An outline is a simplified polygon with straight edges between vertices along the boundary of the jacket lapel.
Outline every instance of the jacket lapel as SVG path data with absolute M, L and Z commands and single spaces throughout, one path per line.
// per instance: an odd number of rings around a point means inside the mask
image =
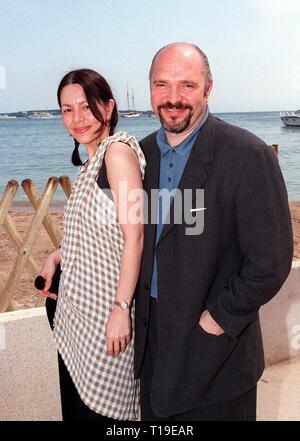
M 171 204 L 169 217 L 170 223 L 165 224 L 157 244 L 174 228 L 174 226 L 184 218 L 184 209 L 189 210 L 193 208 L 193 202 L 196 197 L 196 189 L 200 189 L 203 188 L 208 176 L 205 165 L 213 160 L 213 149 L 214 137 L 216 122 L 215 118 L 210 114 L 205 124 L 196 139 L 189 158 L 179 183 L 178 189 L 181 193 L 182 197 L 182 211 L 174 213 L 174 202 Z M 185 207 L 184 200 L 184 189 L 189 189 L 193 190 L 192 203 L 192 207 Z
M 144 181 L 144 189 L 147 195 L 147 200 L 145 200 L 145 221 L 147 224 L 147 229 L 145 229 L 145 240 L 144 249 L 154 249 L 155 245 L 156 237 L 157 204 L 157 197 L 158 195 L 156 190 L 159 189 L 160 161 L 160 151 L 158 146 L 156 142 L 156 132 L 151 139 L 147 150 L 149 153 L 144 152 L 146 157 L 146 171 Z

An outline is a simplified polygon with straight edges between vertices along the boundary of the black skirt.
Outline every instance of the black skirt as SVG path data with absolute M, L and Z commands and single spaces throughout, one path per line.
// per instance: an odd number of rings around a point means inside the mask
M 56 309 L 57 300 L 49 297 L 47 297 L 45 305 L 48 319 L 51 328 L 53 331 L 53 321 Z M 60 264 L 58 264 L 55 272 L 52 279 L 52 283 L 49 289 L 50 294 L 51 293 L 58 294 L 58 292 L 60 277 L 62 271 L 61 270 Z

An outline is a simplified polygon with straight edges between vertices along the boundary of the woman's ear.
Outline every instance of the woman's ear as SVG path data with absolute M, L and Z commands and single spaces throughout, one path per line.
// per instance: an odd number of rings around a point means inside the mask
M 115 106 L 115 101 L 112 99 L 110 99 L 106 107 L 107 111 L 107 121 L 110 121 L 113 110 Z

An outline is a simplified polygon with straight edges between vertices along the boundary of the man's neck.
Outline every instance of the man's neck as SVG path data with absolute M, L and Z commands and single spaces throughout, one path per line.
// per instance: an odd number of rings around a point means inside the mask
M 174 147 L 178 145 L 182 142 L 196 129 L 197 125 L 194 127 L 192 127 L 188 130 L 182 133 L 174 133 L 165 131 L 166 136 L 168 143 L 171 147 Z

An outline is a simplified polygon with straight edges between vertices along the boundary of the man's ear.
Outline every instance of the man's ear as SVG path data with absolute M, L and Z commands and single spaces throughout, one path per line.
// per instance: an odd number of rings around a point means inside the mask
M 210 94 L 213 87 L 213 80 L 211 80 L 206 87 L 205 96 L 206 99 L 208 100 Z

